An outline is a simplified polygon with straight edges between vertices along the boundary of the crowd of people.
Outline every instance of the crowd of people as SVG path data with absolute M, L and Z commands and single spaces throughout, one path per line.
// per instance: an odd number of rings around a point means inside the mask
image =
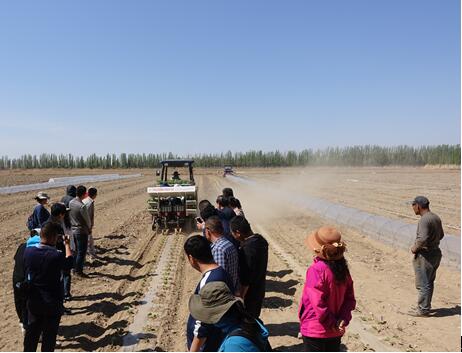
M 56 344 L 56 337 L 62 315 L 70 314 L 70 310 L 65 308 L 64 302 L 72 300 L 71 289 L 72 274 L 81 278 L 89 277 L 83 272 L 87 251 L 92 257 L 96 256 L 93 239 L 94 218 L 95 210 L 94 201 L 97 195 L 97 189 L 93 187 L 87 188 L 82 185 L 77 186 L 71 185 L 66 188 L 66 194 L 61 200 L 50 205 L 50 212 L 47 208 L 50 198 L 45 192 L 39 192 L 35 198 L 37 204 L 28 218 L 26 224 L 29 231 L 29 238 L 17 248 L 14 258 L 13 285 L 15 306 L 21 328 L 24 334 L 24 351 L 36 351 L 40 338 L 42 351 L 54 351 Z
M 268 243 L 262 235 L 254 232 L 231 188 L 225 188 L 213 204 L 208 200 L 199 201 L 199 216 L 195 219 L 200 234 L 189 236 L 184 244 L 184 252 L 192 268 L 200 272 L 201 278 L 189 300 L 189 315 L 186 327 L 186 349 L 191 352 L 206 351 L 270 351 L 269 333 L 260 317 L 265 295 L 268 260 Z M 13 282 L 16 309 L 24 334 L 24 351 L 35 351 L 41 336 L 42 351 L 54 351 L 61 315 L 68 313 L 63 303 L 71 299 L 71 279 L 73 275 L 86 278 L 84 270 L 87 252 L 92 257 L 96 256 L 93 236 L 96 188 L 68 186 L 62 201 L 51 205 L 51 213 L 46 209 L 50 197 L 41 191 L 36 197 L 37 204 L 27 221 L 30 237 L 16 252 Z M 306 351 L 339 351 L 342 337 L 352 317 L 356 304 L 352 278 L 345 256 L 346 246 L 341 234 L 336 228 L 324 226 L 309 234 L 304 243 L 313 254 L 313 261 L 307 270 L 298 312 L 300 331 Z M 414 213 L 420 216 L 415 244 L 411 249 L 418 293 L 418 305 L 408 313 L 420 317 L 429 315 L 436 273 L 441 260 L 440 241 L 444 235 L 440 218 L 429 210 L 429 199 L 419 195 L 412 202 Z
M 262 235 L 253 232 L 249 223 L 245 217 L 239 200 L 235 198 L 232 188 L 225 188 L 217 198 L 215 206 L 208 200 L 199 201 L 199 211 L 200 215 L 197 219 L 197 227 L 203 234 L 189 237 L 184 244 L 184 250 L 192 267 L 201 273 L 201 278 L 189 303 L 190 313 L 187 324 L 187 349 L 192 352 L 203 351 L 269 351 L 268 332 L 259 318 L 264 299 L 268 258 L 268 244 Z
M 207 200 L 203 200 L 198 204 L 201 217 L 197 217 L 197 227 L 203 234 L 190 237 L 184 245 L 185 252 L 192 267 L 200 272 L 202 277 L 189 301 L 190 314 L 187 325 L 187 350 L 194 351 L 267 351 L 271 349 L 268 339 L 269 333 L 260 317 L 265 294 L 268 259 L 268 243 L 261 234 L 254 233 L 244 214 L 240 201 L 234 197 L 232 189 L 226 187 L 221 195 L 216 198 L 216 207 Z M 354 295 L 353 284 L 344 255 L 346 247 L 338 230 L 331 227 L 322 227 L 308 236 L 305 244 L 313 251 L 315 256 L 313 264 L 308 270 L 299 310 L 300 329 L 306 351 L 339 351 L 341 339 L 349 322 L 356 303 Z
M 261 235 L 253 232 L 244 214 L 240 201 L 235 198 L 230 188 L 225 188 L 216 201 L 216 208 L 206 199 L 199 203 L 200 216 L 197 220 L 197 227 L 203 234 L 190 237 L 184 245 L 184 250 L 192 267 L 201 273 L 201 279 L 189 301 L 190 314 L 187 325 L 187 347 L 189 351 L 267 351 L 271 349 L 268 339 L 269 333 L 260 317 L 265 291 L 268 256 L 268 243 Z M 298 313 L 301 334 L 305 351 L 318 352 L 340 351 L 342 338 L 352 318 L 352 312 L 356 306 L 352 277 L 345 257 L 346 245 L 338 229 L 328 226 L 323 226 L 309 234 L 304 243 L 313 254 L 313 261 L 307 271 Z M 441 219 L 429 209 L 429 199 L 419 195 L 411 202 L 414 213 L 421 216 L 418 224 L 416 240 L 411 249 L 418 293 L 418 305 L 407 313 L 417 317 L 429 317 L 436 273 L 442 257 L 439 244 L 444 235 Z

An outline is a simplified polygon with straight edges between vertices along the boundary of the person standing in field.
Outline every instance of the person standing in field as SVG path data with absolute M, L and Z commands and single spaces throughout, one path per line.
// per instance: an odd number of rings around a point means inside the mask
M 43 192 L 39 192 L 35 198 L 38 204 L 34 208 L 32 213 L 27 222 L 28 229 L 32 232 L 34 229 L 41 228 L 46 221 L 47 221 L 50 216 L 50 212 L 46 208 L 45 206 L 48 202 L 50 198 L 47 194 Z
M 88 234 L 90 234 L 91 228 L 91 221 L 85 206 L 82 200 L 85 198 L 86 191 L 86 187 L 82 185 L 78 185 L 76 192 L 76 197 L 70 201 L 69 206 L 70 210 L 69 212 L 72 232 L 77 245 L 77 254 L 75 264 L 75 272 L 77 276 L 82 277 L 89 277 L 83 273 L 83 268 L 85 261 L 88 243 Z
M 260 316 L 262 306 L 265 295 L 266 280 L 266 276 L 268 260 L 268 242 L 259 234 L 253 233 L 250 225 L 246 219 L 242 216 L 236 216 L 231 220 L 230 225 L 232 235 L 240 242 L 239 257 L 239 265 L 240 295 L 244 300 L 245 305 L 247 312 L 255 318 Z
M 203 200 L 199 202 L 199 207 L 200 217 L 196 218 L 196 225 L 198 230 L 202 231 L 203 236 L 205 237 L 205 222 L 209 217 L 218 215 L 218 212 L 212 204 L 207 200 Z
M 229 207 L 229 199 L 223 196 L 224 195 L 219 195 L 216 200 L 218 216 L 222 222 L 224 231 L 223 232 L 224 236 L 238 249 L 239 247 L 239 243 L 231 234 L 229 223 L 232 218 L 236 216 L 236 215 L 233 209 Z
M 413 264 L 416 279 L 415 281 L 418 294 L 417 308 L 409 310 L 409 315 L 420 317 L 424 317 L 429 315 L 431 308 L 431 302 L 434 289 L 434 282 L 436 278 L 436 272 L 440 264 L 442 254 L 439 247 L 440 241 L 444 236 L 444 233 L 441 220 L 437 215 L 430 211 L 429 206 L 430 202 L 425 196 L 417 196 L 412 202 L 412 207 L 415 214 L 421 216 L 417 226 L 417 234 L 414 244 L 411 248 L 412 255 L 414 253 Z
M 340 232 L 334 228 L 325 226 L 320 228 L 309 235 L 305 241 L 306 246 L 315 254 L 313 262 L 307 271 L 304 287 L 299 309 L 300 330 L 306 351 L 315 352 L 333 352 L 340 351 L 341 338 L 352 317 L 351 313 L 356 305 L 352 280 L 344 254 L 347 245 L 342 241 Z
M 76 187 L 73 185 L 68 185 L 66 189 L 66 195 L 62 197 L 61 202 L 65 204 L 66 208 L 69 208 L 69 204 L 72 199 L 76 197 Z
M 60 231 L 60 226 L 53 222 L 48 222 L 42 228 L 40 234 L 40 244 L 36 246 L 27 247 L 24 252 L 24 257 L 25 271 L 27 283 L 27 321 L 26 330 L 24 338 L 24 351 L 29 352 L 36 350 L 41 335 L 42 341 L 41 348 L 42 352 L 51 352 L 55 350 L 56 341 L 60 320 L 63 313 L 63 286 L 61 280 L 63 270 L 72 268 L 72 256 L 68 237 L 64 239 L 65 254 L 55 248 Z
M 24 255 L 27 244 L 27 240 L 22 243 L 18 247 L 14 256 L 13 283 L 13 291 L 15 307 L 16 311 L 19 321 L 22 333 L 24 334 L 27 323 L 27 310 L 26 303 L 27 299 L 25 287 L 25 278 L 26 280 L 25 270 Z M 30 233 L 29 239 L 36 236 L 39 229 L 37 229 Z
M 93 234 L 94 222 L 94 216 L 95 212 L 94 201 L 96 199 L 97 195 L 97 189 L 91 186 L 88 190 L 88 194 L 86 198 L 83 201 L 89 216 L 91 224 L 90 228 L 90 232 L 88 236 L 88 245 L 87 250 L 92 260 L 96 255 L 96 251 L 95 250 Z
M 52 222 L 58 225 L 60 230 L 56 245 L 57 249 L 65 254 L 65 247 L 64 240 L 68 235 L 70 240 L 70 234 L 66 231 L 67 229 L 65 222 L 65 218 L 67 211 L 66 206 L 61 202 L 59 203 L 54 203 L 51 207 L 51 215 L 47 223 Z M 64 293 L 64 300 L 67 301 L 71 299 L 71 268 L 63 269 L 62 276 L 63 285 Z M 70 310 L 65 310 L 65 314 L 70 314 Z M 71 250 L 72 252 L 72 247 L 70 243 Z
M 211 216 L 205 223 L 205 238 L 211 243 L 210 246 L 215 262 L 219 265 L 228 273 L 232 280 L 233 286 L 237 290 L 239 282 L 238 276 L 239 270 L 239 260 L 237 248 L 223 235 L 223 226 L 219 216 Z
M 254 318 L 247 312 L 240 298 L 234 296 L 227 285 L 221 281 L 213 281 L 205 284 L 198 293 L 193 294 L 190 298 L 189 303 L 190 314 L 195 317 L 203 323 L 208 325 L 219 331 L 219 336 L 224 337 L 217 351 L 220 352 L 268 352 L 273 351 L 268 340 L 269 333 L 267 328 L 263 325 L 261 321 Z
M 70 241 L 71 249 L 74 253 L 76 250 L 76 242 L 74 238 L 73 234 L 71 230 L 71 224 L 69 212 L 69 204 L 72 199 L 76 197 L 76 187 L 73 185 L 68 185 L 66 188 L 66 195 L 61 198 L 61 202 L 65 205 L 67 211 L 65 215 L 64 222 L 64 229 L 66 234 L 71 236 L 70 237 Z
M 206 283 L 219 281 L 224 282 L 230 291 L 234 291 L 232 280 L 226 271 L 215 262 L 210 247 L 209 243 L 203 236 L 195 235 L 187 239 L 184 245 L 184 250 L 190 264 L 193 268 L 201 273 L 201 279 L 195 289 L 194 294 L 198 294 L 200 290 Z M 187 324 L 187 346 L 188 350 L 194 352 L 201 351 L 217 351 L 223 337 L 220 335 L 220 331 L 209 325 L 204 324 L 190 315 Z
M 236 198 L 232 196 L 232 197 L 229 198 L 229 205 L 233 210 L 237 216 L 241 216 L 245 217 L 244 210 L 243 212 L 242 207 L 240 201 Z
M 223 188 L 222 193 L 223 196 L 229 199 L 230 197 L 234 197 L 234 193 L 232 189 L 233 188 L 225 187 L 227 188 Z

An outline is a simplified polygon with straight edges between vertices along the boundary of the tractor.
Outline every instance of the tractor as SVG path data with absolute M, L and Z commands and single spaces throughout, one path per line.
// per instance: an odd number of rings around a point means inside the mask
M 226 177 L 226 175 L 234 175 L 233 167 L 229 165 L 225 165 L 227 166 L 224 166 L 223 177 Z
M 195 184 L 193 173 L 193 160 L 184 160 L 175 159 L 171 160 L 165 160 L 160 162 L 162 169 L 156 171 L 157 180 L 156 186 L 146 188 L 149 195 L 148 204 L 148 210 L 152 217 L 152 230 L 158 233 L 167 234 L 172 229 L 174 229 L 175 234 L 184 231 L 191 231 L 195 224 L 194 219 L 197 214 L 197 187 Z

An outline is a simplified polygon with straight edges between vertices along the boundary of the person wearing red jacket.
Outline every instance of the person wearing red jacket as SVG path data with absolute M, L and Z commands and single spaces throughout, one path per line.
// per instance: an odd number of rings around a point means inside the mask
M 351 313 L 356 305 L 352 279 L 344 255 L 346 248 L 339 231 L 332 227 L 322 227 L 309 235 L 305 241 L 306 246 L 315 253 L 314 260 L 306 274 L 306 281 L 304 287 L 299 309 L 300 330 L 306 351 L 315 352 L 332 352 L 340 350 L 341 339 L 352 317 Z

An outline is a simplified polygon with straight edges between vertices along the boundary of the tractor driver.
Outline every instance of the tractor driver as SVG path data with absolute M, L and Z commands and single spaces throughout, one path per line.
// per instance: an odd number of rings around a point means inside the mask
M 172 180 L 180 180 L 180 176 L 179 172 L 175 170 L 173 173 L 172 178 Z

